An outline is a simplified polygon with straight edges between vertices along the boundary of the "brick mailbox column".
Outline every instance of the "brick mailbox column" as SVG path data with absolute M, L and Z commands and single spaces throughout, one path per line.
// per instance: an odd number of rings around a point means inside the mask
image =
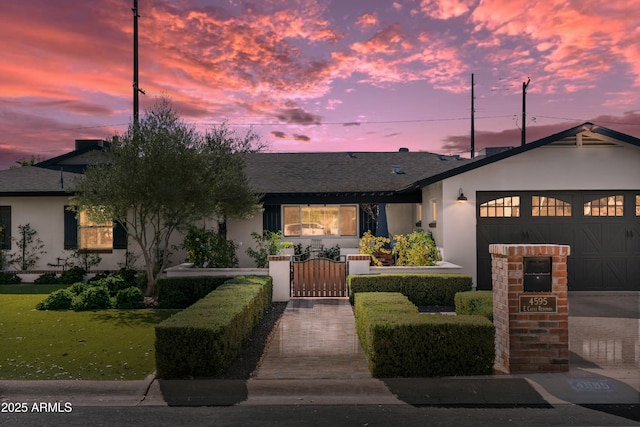
M 532 244 L 513 245 L 505 244 L 493 244 L 488 247 L 492 257 L 493 310 L 496 333 L 495 343 L 496 353 L 494 369 L 507 373 L 532 372 L 556 372 L 569 370 L 569 345 L 567 289 L 567 272 L 566 261 L 571 249 L 566 245 Z

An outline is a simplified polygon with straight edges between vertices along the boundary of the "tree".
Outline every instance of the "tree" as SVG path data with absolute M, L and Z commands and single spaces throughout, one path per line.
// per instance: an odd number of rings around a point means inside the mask
M 32 154 L 30 158 L 23 157 L 15 162 L 18 166 L 13 165 L 8 168 L 11 169 L 15 169 L 19 167 L 29 166 L 33 166 L 37 163 L 44 161 L 44 157 L 40 155 L 36 155 Z
M 132 123 L 124 134 L 114 138 L 111 146 L 99 153 L 96 163 L 89 166 L 79 182 L 74 203 L 77 209 L 86 209 L 94 220 L 112 219 L 122 224 L 130 237 L 140 247 L 147 275 L 147 296 L 157 298 L 157 281 L 166 266 L 170 239 L 175 231 L 212 216 L 236 218 L 254 215 L 260 197 L 252 191 L 244 171 L 243 154 L 256 149 L 252 144 L 259 139 L 251 131 L 243 138 L 228 130 L 224 125 L 203 135 L 182 121 L 167 98 L 160 98 L 151 110 L 145 112 L 138 124 Z

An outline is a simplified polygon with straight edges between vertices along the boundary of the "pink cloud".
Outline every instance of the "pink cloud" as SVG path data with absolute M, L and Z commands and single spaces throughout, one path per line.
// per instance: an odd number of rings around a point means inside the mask
M 422 0 L 420 7 L 421 7 L 422 12 L 431 17 L 431 18 L 445 20 L 458 17 L 466 13 L 468 13 L 475 1 L 476 0 Z
M 372 27 L 378 24 L 378 19 L 376 15 L 377 14 L 370 13 L 366 13 L 362 15 L 357 19 L 356 24 L 362 29 L 366 29 L 370 27 Z

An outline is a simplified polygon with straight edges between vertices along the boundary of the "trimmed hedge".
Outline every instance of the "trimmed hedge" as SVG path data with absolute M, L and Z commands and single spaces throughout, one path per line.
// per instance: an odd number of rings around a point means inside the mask
M 494 344 L 495 326 L 485 318 L 480 316 L 457 316 L 433 314 L 420 314 L 415 306 L 401 293 L 372 292 L 370 293 L 358 293 L 355 297 L 355 308 L 356 328 L 364 351 L 367 356 L 370 371 L 374 377 L 426 377 L 483 375 L 492 374 L 495 354 Z
M 156 341 L 155 346 L 157 375 L 161 378 L 168 379 L 195 377 L 209 377 L 219 375 L 227 369 L 239 354 L 245 341 L 249 338 L 253 329 L 258 323 L 271 305 L 273 288 L 271 276 L 240 276 L 230 280 L 193 305 L 155 326 Z
M 353 275 L 348 277 L 349 296 L 351 304 L 354 305 L 354 294 L 362 292 L 398 292 L 406 296 L 411 302 L 417 306 L 454 306 L 454 297 L 457 292 L 471 291 L 472 285 L 472 278 L 466 275 L 454 274 L 384 274 L 380 275 Z
M 493 321 L 493 300 L 492 291 L 476 291 L 474 292 L 463 292 L 455 294 L 455 312 L 459 315 L 480 315 L 485 317 L 491 321 Z
M 157 284 L 158 288 L 158 308 L 167 309 L 183 309 L 190 306 L 210 293 L 229 280 L 231 278 L 217 277 L 193 277 L 191 278 L 165 278 L 158 280 Z

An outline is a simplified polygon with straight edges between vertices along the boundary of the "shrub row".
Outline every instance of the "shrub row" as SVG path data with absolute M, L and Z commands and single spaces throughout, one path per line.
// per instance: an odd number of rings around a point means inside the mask
M 213 277 L 194 277 L 192 278 L 165 278 L 158 280 L 158 308 L 169 309 L 183 309 L 188 307 L 204 297 L 230 279 L 231 278 Z
M 21 278 L 14 273 L 10 272 L 4 272 L 0 271 L 0 284 L 18 284 L 22 282 Z
M 483 375 L 492 373 L 495 352 L 494 347 L 495 328 L 493 324 L 481 316 L 457 316 L 433 314 L 420 314 L 415 306 L 403 294 L 383 292 L 356 293 L 355 304 L 356 329 L 368 360 L 369 368 L 374 377 L 425 377 Z
M 215 376 L 225 371 L 236 358 L 245 342 L 250 336 L 253 329 L 259 322 L 271 304 L 272 296 L 272 278 L 267 276 L 240 276 L 228 281 L 191 306 L 155 326 L 156 339 L 155 346 L 157 375 L 165 379 L 195 377 L 208 377 Z
M 122 278 L 116 275 L 98 279 L 89 283 L 77 282 L 67 288 L 56 290 L 49 295 L 41 302 L 36 305 L 36 309 L 41 310 L 65 310 L 72 309 L 76 311 L 82 311 L 108 309 L 112 308 L 121 309 L 135 309 L 144 307 L 144 297 L 139 288 L 130 285 Z
M 455 310 L 458 315 L 478 315 L 483 316 L 493 322 L 493 300 L 492 291 L 476 291 L 474 292 L 460 292 L 455 295 Z
M 398 292 L 406 296 L 415 306 L 454 306 L 454 299 L 457 292 L 471 291 L 472 277 L 465 275 L 455 274 L 384 274 L 382 275 L 353 275 L 348 278 L 349 293 L 350 303 L 354 305 L 354 294 L 361 292 Z

